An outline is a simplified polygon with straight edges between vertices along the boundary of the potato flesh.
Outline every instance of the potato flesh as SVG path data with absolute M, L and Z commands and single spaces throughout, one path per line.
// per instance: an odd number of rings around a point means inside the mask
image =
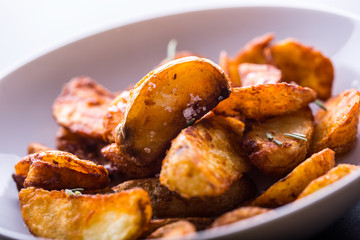
M 127 105 L 124 121 L 117 128 L 117 136 L 116 141 L 121 152 L 127 154 L 129 161 L 133 161 L 138 165 L 146 165 L 164 156 L 166 150 L 170 145 L 171 140 L 177 136 L 183 128 L 187 126 L 191 121 L 196 120 L 200 118 L 219 103 L 223 99 L 228 98 L 230 91 L 229 82 L 222 69 L 209 60 L 195 57 L 187 57 L 172 61 L 158 68 L 150 73 L 139 82 L 130 94 L 130 99 Z
M 247 122 L 247 129 L 243 141 L 244 148 L 248 155 L 251 162 L 262 172 L 267 175 L 274 177 L 282 177 L 287 174 L 305 159 L 309 150 L 313 132 L 313 118 L 311 110 L 307 107 L 293 113 L 261 121 L 257 121 Z M 284 135 L 284 133 L 293 133 L 304 134 L 306 141 Z M 281 147 L 271 140 L 267 138 L 266 133 L 270 133 L 274 138 L 282 143 Z
M 115 96 L 109 91 L 90 78 L 86 77 L 78 77 L 65 84 L 60 95 L 58 96 L 53 105 L 53 115 L 58 124 L 68 129 L 73 133 L 84 137 L 103 140 L 103 128 L 102 123 L 103 117 L 107 110 L 108 106 Z
M 68 195 L 63 191 L 48 191 L 41 189 L 30 188 L 22 189 L 19 194 L 20 206 L 21 211 L 24 221 L 31 233 L 38 237 L 54 239 L 136 239 L 146 227 L 151 218 L 151 207 L 148 195 L 144 190 L 139 189 L 118 193 L 99 195 Z
M 255 85 L 273 83 L 277 83 L 281 82 L 282 74 L 281 76 L 281 71 L 275 67 L 271 65 L 265 64 L 257 64 L 243 63 L 238 66 L 238 70 L 242 88 L 243 87 L 246 86 L 251 86 Z
M 349 152 L 355 144 L 359 120 L 360 110 L 360 92 L 354 89 L 350 89 L 344 91 L 337 96 L 331 98 L 323 104 L 327 110 L 326 111 L 319 109 L 315 116 L 315 121 L 314 138 L 312 147 L 312 151 L 315 152 L 325 148 L 330 148 L 334 150 L 337 156 L 343 155 Z
M 325 100 L 331 96 L 332 84 L 334 77 L 334 71 L 333 66 L 329 58 L 325 57 L 322 53 L 316 50 L 311 47 L 305 46 L 299 42 L 293 39 L 286 39 L 271 46 L 271 54 L 275 64 L 282 72 L 285 81 L 290 82 L 295 82 L 302 86 L 311 88 L 317 92 L 319 98 Z
M 47 151 L 43 152 L 35 153 L 22 158 L 15 166 L 15 174 L 26 177 L 24 183 L 24 187 L 37 187 L 51 190 L 54 189 L 77 188 L 82 188 L 88 190 L 100 189 L 106 187 L 109 183 L 108 172 L 104 167 L 93 163 L 91 161 L 81 160 L 74 155 L 69 153 L 58 151 Z
M 149 193 L 153 211 L 153 216 L 156 218 L 177 218 L 200 217 L 214 217 L 225 212 L 233 209 L 243 202 L 253 197 L 256 191 L 255 185 L 253 183 L 250 179 L 244 176 L 233 184 L 228 191 L 221 195 L 216 197 L 201 197 L 185 198 L 176 193 L 171 191 L 161 184 L 157 178 L 130 180 L 122 183 L 112 188 L 116 192 L 132 189 L 138 187 L 142 188 Z
M 263 193 L 252 201 L 251 201 L 249 205 L 263 207 L 273 208 L 281 206 L 294 201 L 297 197 L 305 188 L 311 181 L 324 174 L 334 167 L 335 163 L 335 153 L 330 149 L 326 149 L 314 154 L 306 160 L 300 164 L 290 173 L 285 177 L 281 179 L 275 183 Z
M 360 167 L 358 166 L 353 165 L 349 164 L 339 164 L 339 165 L 330 170 L 325 174 L 317 178 L 310 182 L 307 186 L 301 193 L 298 197 L 298 199 L 302 198 L 328 185 L 337 181 L 338 180 L 354 171 L 359 171 Z
M 246 172 L 250 170 L 250 165 L 247 159 L 242 156 L 241 142 L 242 134 L 244 127 L 243 123 L 235 118 L 219 116 L 213 114 L 203 118 L 194 125 L 183 130 L 173 142 L 163 162 L 160 174 L 160 180 L 163 185 L 185 197 L 194 197 L 217 196 L 228 190 L 232 183 L 237 180 Z M 238 129 L 236 133 L 233 129 Z M 233 126 L 237 123 L 238 127 Z
M 237 88 L 233 88 L 229 98 L 221 102 L 213 111 L 217 114 L 228 116 L 232 116 L 238 114 L 246 118 L 253 119 L 260 119 L 278 116 L 296 111 L 304 107 L 308 106 L 309 103 L 315 100 L 316 94 L 312 89 L 285 83 L 278 83 L 276 84 L 267 84 Z

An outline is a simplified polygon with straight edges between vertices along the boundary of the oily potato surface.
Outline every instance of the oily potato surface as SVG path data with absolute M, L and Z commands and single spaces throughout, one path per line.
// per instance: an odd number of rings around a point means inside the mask
M 295 82 L 302 86 L 311 88 L 317 92 L 319 98 L 325 100 L 331 96 L 332 85 L 334 77 L 334 71 L 332 63 L 329 59 L 316 49 L 304 45 L 294 39 L 286 39 L 275 44 L 271 48 L 271 53 L 274 63 L 282 72 L 285 81 L 290 82 Z
M 81 188 L 88 190 L 100 189 L 106 187 L 109 183 L 108 172 L 103 166 L 97 165 L 90 161 L 81 160 L 74 155 L 70 153 L 59 151 L 47 151 L 43 152 L 40 152 L 25 156 L 15 166 L 15 174 L 26 177 L 24 183 L 24 187 L 30 187 L 30 186 L 52 190 L 52 189 Z
M 249 159 L 260 171 L 269 176 L 276 177 L 282 177 L 287 174 L 305 159 L 309 150 L 313 132 L 313 117 L 311 109 L 307 107 L 292 113 L 269 119 L 254 121 L 248 121 L 246 125 L 247 127 L 243 140 L 243 146 L 249 157 Z M 302 134 L 307 141 L 298 139 L 284 135 L 284 133 L 295 133 Z M 280 146 L 266 137 L 269 132 L 276 140 L 281 142 Z
M 230 88 L 228 79 L 222 69 L 209 60 L 196 57 L 187 57 L 176 60 L 174 60 L 154 70 L 141 80 L 131 92 L 129 101 L 128 101 L 124 119 L 117 128 L 116 142 L 122 152 L 127 154 L 130 160 L 135 162 L 139 165 L 146 165 L 155 160 L 164 156 L 166 150 L 170 145 L 171 140 L 177 136 L 183 128 L 187 126 L 191 121 L 196 120 L 200 118 L 219 103 L 223 99 L 227 98 L 230 93 Z
M 147 192 L 141 189 L 136 189 L 119 193 L 90 195 L 69 195 L 62 191 L 48 191 L 31 187 L 26 189 L 22 189 L 19 194 L 20 208 L 25 223 L 32 234 L 38 237 L 54 239 L 136 239 L 146 227 L 151 218 L 151 206 Z
M 221 102 L 213 111 L 218 114 L 230 116 L 239 114 L 246 118 L 253 119 L 259 119 L 277 116 L 296 111 L 304 107 L 308 106 L 309 103 L 315 100 L 316 94 L 312 89 L 308 88 L 285 83 L 277 83 L 275 84 L 266 84 L 236 88 L 233 88 L 229 98 Z
M 241 121 L 231 117 L 216 116 L 215 114 L 209 114 L 193 125 L 185 129 L 172 141 L 172 145 L 163 161 L 160 176 L 160 180 L 163 185 L 185 197 L 195 197 L 218 196 L 228 190 L 232 183 L 240 178 L 242 174 L 249 171 L 251 166 L 248 160 L 242 154 L 241 144 L 242 132 L 245 126 Z
M 305 188 L 311 181 L 324 174 L 334 167 L 335 163 L 335 153 L 330 149 L 326 149 L 314 154 L 296 167 L 294 170 L 285 177 L 281 179 L 268 188 L 265 192 L 253 200 L 251 201 L 249 205 L 263 207 L 273 208 L 281 206 L 294 201 L 297 197 Z
M 273 83 L 277 83 L 281 82 L 282 74 L 281 76 L 281 71 L 274 66 L 267 64 L 257 64 L 247 63 L 243 63 L 238 66 L 238 69 L 239 75 L 241 82 L 241 87 L 263 84 Z
M 315 121 L 314 136 L 312 148 L 313 153 L 325 148 L 330 148 L 334 150 L 338 156 L 346 154 L 351 150 L 355 143 L 359 121 L 360 109 L 360 92 L 355 89 L 350 89 L 342 92 L 338 95 L 329 99 L 324 104 L 327 110 L 326 111 L 319 109 L 315 116 Z

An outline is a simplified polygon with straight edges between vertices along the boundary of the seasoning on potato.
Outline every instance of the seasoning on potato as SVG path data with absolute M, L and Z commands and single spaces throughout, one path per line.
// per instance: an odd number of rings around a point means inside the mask
M 246 86 L 251 86 L 255 85 L 273 83 L 280 83 L 282 78 L 281 71 L 274 66 L 267 64 L 259 64 L 243 63 L 238 66 L 238 70 L 242 88 L 243 87 Z

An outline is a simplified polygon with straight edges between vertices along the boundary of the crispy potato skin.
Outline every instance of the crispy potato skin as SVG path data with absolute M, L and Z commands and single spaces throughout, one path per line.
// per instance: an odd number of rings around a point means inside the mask
M 277 83 L 281 82 L 282 75 L 280 70 L 274 66 L 267 64 L 259 64 L 243 63 L 238 66 L 238 70 L 242 88 L 243 87 L 246 86 L 251 86 L 255 85 L 273 83 Z
M 124 91 L 116 97 L 110 104 L 103 118 L 103 125 L 104 131 L 103 135 L 107 142 L 111 143 L 115 142 L 116 128 L 117 126 L 124 118 L 126 107 L 128 101 L 130 96 L 130 91 Z
M 211 228 L 217 227 L 225 225 L 249 218 L 263 213 L 269 212 L 269 210 L 270 209 L 253 206 L 244 206 L 226 213 L 215 219 L 216 220 L 212 223 Z
M 151 219 L 151 207 L 148 195 L 143 189 L 136 189 L 119 193 L 99 195 L 68 195 L 63 191 L 48 191 L 41 189 L 30 188 L 22 189 L 19 194 L 21 212 L 25 223 L 28 227 L 31 233 L 38 237 L 54 239 L 136 239 L 141 233 Z
M 320 52 L 311 47 L 305 46 L 296 40 L 289 38 L 291 39 L 286 39 L 277 43 L 271 47 L 271 54 L 275 64 L 282 72 L 285 81 L 290 82 L 295 82 L 302 86 L 308 87 L 314 89 L 317 93 L 319 98 L 325 100 L 331 96 L 332 83 L 334 78 L 334 69 L 331 61 Z
M 107 110 L 107 108 L 115 96 L 109 91 L 102 86 L 96 83 L 95 81 L 88 77 L 77 77 L 72 79 L 66 84 L 64 86 L 60 95 L 58 96 L 53 105 L 53 115 L 58 124 L 69 129 L 73 133 L 84 137 L 102 140 L 103 136 L 103 124 L 102 126 L 103 117 Z
M 223 101 L 215 108 L 212 110 L 217 114 L 229 116 L 239 114 L 250 119 L 260 119 L 278 116 L 288 113 L 294 112 L 304 107 L 308 106 L 308 104 L 316 99 L 316 92 L 309 88 L 294 85 L 285 83 L 279 83 L 275 84 L 267 84 L 237 88 L 233 88 L 229 98 Z
M 160 180 L 163 185 L 185 197 L 193 197 L 218 196 L 224 193 L 231 185 L 234 182 L 240 178 L 242 174 L 249 171 L 251 166 L 248 160 L 242 155 L 241 142 L 244 125 L 241 121 L 231 117 L 218 116 L 211 114 L 203 118 L 194 125 L 184 129 L 173 142 L 163 162 L 160 174 Z M 237 132 L 233 131 L 237 128 Z
M 194 225 L 190 222 L 185 220 L 181 220 L 174 222 L 163 226 L 159 228 L 145 238 L 150 239 L 158 238 L 165 239 L 169 239 L 180 238 L 188 234 L 195 233 L 196 229 Z
M 21 159 L 15 166 L 15 174 L 26 177 L 24 183 L 24 187 L 37 187 L 51 190 L 55 189 L 76 188 L 80 187 L 89 190 L 100 189 L 106 187 L 109 183 L 108 172 L 104 167 L 93 163 L 91 161 L 81 160 L 74 155 L 66 152 L 56 151 L 45 151 L 28 155 Z
M 281 179 L 274 184 L 263 193 L 252 201 L 251 200 L 250 205 L 255 206 L 273 208 L 281 206 L 294 201 L 297 197 L 305 188 L 311 181 L 324 174 L 334 167 L 335 163 L 335 152 L 328 148 L 314 154 L 309 158 L 300 164 L 290 173 L 285 177 Z
M 327 111 L 319 109 L 315 116 L 315 120 L 314 139 L 312 147 L 312 151 L 315 152 L 325 148 L 330 148 L 334 150 L 337 156 L 343 155 L 349 152 L 355 144 L 359 120 L 360 110 L 360 92 L 354 89 L 350 89 L 344 91 L 337 96 L 330 99 L 324 103 Z
M 243 140 L 243 146 L 249 157 L 249 160 L 262 172 L 267 175 L 274 177 L 282 177 L 289 173 L 293 169 L 301 162 L 305 159 L 310 148 L 310 144 L 313 133 L 313 116 L 310 108 L 307 107 L 291 114 L 284 115 L 270 119 L 259 121 L 248 121 L 246 124 L 247 128 Z M 301 140 L 284 135 L 284 133 L 299 133 L 306 136 L 307 141 Z M 273 137 L 281 142 L 283 146 L 279 146 L 266 137 L 266 133 L 270 133 Z
M 195 197 L 187 199 L 161 185 L 157 178 L 140 179 L 136 180 L 130 180 L 111 188 L 116 192 L 141 187 L 149 193 L 153 211 L 153 216 L 156 218 L 176 218 L 199 217 L 214 217 L 225 212 L 233 209 L 240 204 L 255 195 L 256 188 L 253 182 L 245 176 L 233 184 L 228 191 L 217 197 L 205 197 L 201 198 Z
M 206 59 L 194 57 L 187 57 L 172 61 L 158 68 L 151 72 L 139 82 L 131 92 L 129 101 L 127 105 L 124 121 L 117 128 L 117 136 L 116 141 L 121 152 L 128 155 L 130 160 L 135 162 L 138 165 L 146 165 L 160 158 L 163 158 L 166 150 L 170 146 L 171 140 L 177 136 L 184 127 L 193 119 L 197 120 L 218 104 L 221 100 L 227 98 L 230 93 L 230 88 L 228 79 L 222 69 L 211 61 Z
M 134 179 L 150 177 L 160 172 L 161 164 L 161 159 L 160 159 L 154 163 L 148 164 L 150 165 L 140 166 L 136 165 L 133 161 L 127 159 L 127 156 L 124 156 L 116 145 L 115 143 L 109 145 L 104 147 L 101 151 L 104 157 L 109 160 L 126 179 Z
M 273 33 L 269 33 L 262 36 L 254 38 L 249 42 L 238 52 L 234 58 L 230 58 L 226 52 L 224 51 L 221 52 L 219 58 L 219 64 L 229 76 L 231 83 L 232 87 L 241 87 L 242 85 L 241 81 L 239 76 L 238 69 L 239 64 L 243 63 L 247 63 L 264 64 L 268 63 L 268 59 L 267 55 L 266 50 L 269 44 L 274 37 Z
M 307 186 L 301 193 L 298 197 L 298 199 L 302 198 L 322 188 L 335 182 L 345 176 L 356 170 L 359 171 L 360 167 L 360 166 L 353 165 L 349 164 L 340 164 L 330 170 L 325 174 L 317 178 L 310 182 Z

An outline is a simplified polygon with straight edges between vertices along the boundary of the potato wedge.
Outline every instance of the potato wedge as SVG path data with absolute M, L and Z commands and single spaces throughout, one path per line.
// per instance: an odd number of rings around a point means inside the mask
M 209 114 L 193 125 L 185 129 L 172 141 L 172 145 L 163 161 L 160 176 L 160 180 L 163 185 L 185 197 L 195 197 L 218 196 L 224 193 L 237 180 L 246 172 L 250 170 L 251 166 L 248 160 L 242 154 L 241 144 L 242 132 L 244 128 L 244 124 L 240 121 L 234 118 L 230 117 L 217 116 L 213 114 Z
M 19 194 L 20 206 L 23 219 L 32 234 L 38 237 L 53 239 L 137 239 L 145 228 L 151 218 L 151 207 L 148 195 L 143 189 L 136 189 L 119 193 L 99 195 L 68 195 L 63 191 L 48 191 L 41 189 L 30 188 L 22 189 Z
M 181 220 L 174 222 L 163 226 L 159 228 L 145 238 L 148 239 L 155 239 L 153 238 L 160 239 L 178 239 L 184 237 L 184 236 L 193 233 L 193 235 L 196 231 L 196 230 L 195 226 L 190 222 L 185 220 Z
M 253 206 L 244 206 L 231 211 L 226 213 L 215 219 L 216 220 L 212 223 L 211 228 L 217 227 L 225 225 L 249 218 L 263 213 L 269 212 L 270 210 L 266 208 L 264 208 Z
M 116 127 L 124 118 L 127 103 L 129 99 L 130 95 L 130 91 L 124 91 L 116 97 L 110 104 L 108 108 L 106 113 L 104 114 L 103 123 L 104 133 L 104 137 L 107 141 L 107 142 L 111 143 L 115 142 Z
M 275 183 L 263 193 L 252 201 L 251 200 L 250 205 L 255 206 L 273 208 L 281 206 L 291 202 L 295 200 L 298 196 L 306 187 L 311 181 L 324 174 L 334 167 L 335 163 L 335 152 L 328 148 L 314 154 L 309 158 L 299 165 L 289 174 Z
M 232 87 L 242 87 L 238 71 L 239 64 L 243 63 L 247 63 L 264 64 L 268 63 L 267 55 L 265 50 L 268 46 L 270 42 L 275 36 L 271 33 L 258 37 L 254 38 L 243 47 L 232 60 L 225 51 L 221 51 L 219 58 L 219 64 L 229 76 L 231 83 Z
M 64 86 L 61 93 L 55 101 L 53 105 L 53 115 L 58 124 L 69 129 L 73 133 L 84 137 L 103 140 L 103 128 L 102 123 L 103 117 L 106 112 L 109 105 L 115 96 L 109 91 L 102 86 L 96 83 L 95 81 L 88 77 L 76 77 L 66 84 Z
M 317 178 L 310 182 L 307 186 L 301 193 L 298 197 L 297 199 L 299 199 L 311 194 L 312 193 L 322 188 L 335 182 L 345 176 L 356 170 L 359 171 L 360 167 L 360 166 L 353 165 L 349 164 L 340 164 L 330 170 L 325 174 Z
M 246 86 L 251 86 L 255 85 L 273 83 L 277 83 L 281 82 L 282 74 L 281 76 L 281 71 L 272 65 L 264 64 L 243 63 L 238 66 L 238 70 L 242 88 L 243 87 Z
M 222 69 L 209 60 L 195 57 L 187 57 L 172 61 L 162 66 L 151 72 L 139 82 L 131 92 L 129 101 L 127 105 L 124 121 L 117 128 L 117 133 L 116 142 L 119 147 L 121 152 L 128 157 L 129 161 L 133 161 L 138 165 L 147 165 L 156 160 L 164 157 L 166 151 L 170 145 L 172 139 L 176 137 L 184 127 L 193 121 L 199 119 L 221 101 L 229 96 L 230 92 L 229 82 Z
M 233 209 L 243 202 L 250 199 L 255 195 L 256 189 L 255 185 L 248 177 L 244 176 L 233 184 L 228 191 L 221 195 L 216 197 L 202 197 L 204 198 L 195 197 L 187 199 L 161 185 L 157 178 L 140 179 L 136 180 L 130 180 L 111 188 L 116 192 L 140 187 L 147 191 L 150 197 L 153 211 L 153 216 L 156 218 L 176 218 L 199 217 L 214 217 L 225 212 Z
M 315 49 L 304 45 L 294 39 L 289 38 L 277 43 L 271 47 L 271 54 L 275 64 L 282 72 L 285 81 L 290 82 L 295 82 L 302 86 L 311 88 L 317 92 L 318 98 L 325 100 L 331 96 L 332 84 L 334 77 L 334 69 L 331 60 Z
M 314 136 L 312 148 L 313 153 L 325 148 L 330 148 L 334 150 L 337 156 L 343 155 L 349 152 L 354 145 L 356 138 L 359 120 L 360 108 L 360 94 L 358 90 L 352 89 L 344 91 L 335 97 L 329 99 L 324 105 L 328 111 L 326 111 L 319 109 L 315 116 L 315 121 Z
M 123 157 L 123 155 L 115 143 L 109 145 L 104 147 L 101 151 L 104 158 L 110 161 L 124 177 L 126 179 L 135 179 L 142 178 L 151 177 L 160 172 L 162 158 L 148 165 L 140 166 L 136 165 L 133 161 L 129 161 L 126 157 Z
M 269 119 L 258 121 L 248 121 L 246 124 L 246 131 L 243 140 L 243 146 L 249 157 L 249 159 L 260 171 L 269 176 L 276 177 L 283 177 L 296 167 L 301 162 L 305 159 L 310 148 L 310 144 L 313 133 L 313 117 L 311 109 L 307 107 L 292 113 Z M 302 134 L 307 141 L 287 136 L 283 133 L 295 133 Z M 269 132 L 275 138 L 283 144 L 280 146 L 266 137 Z
M 109 185 L 108 171 L 103 166 L 97 165 L 90 161 L 81 160 L 74 155 L 66 152 L 56 151 L 45 151 L 28 155 L 21 159 L 15 166 L 15 174 L 26 177 L 24 183 L 24 187 L 32 187 L 30 186 L 51 190 L 55 189 L 76 188 L 82 188 L 88 190 L 101 189 Z
M 221 102 L 213 111 L 217 114 L 228 116 L 232 116 L 238 114 L 250 119 L 260 119 L 282 115 L 288 113 L 294 112 L 304 107 L 308 106 L 309 103 L 315 100 L 316 94 L 312 89 L 308 88 L 285 83 L 279 83 L 275 84 L 267 84 L 237 88 L 233 88 L 229 98 Z

